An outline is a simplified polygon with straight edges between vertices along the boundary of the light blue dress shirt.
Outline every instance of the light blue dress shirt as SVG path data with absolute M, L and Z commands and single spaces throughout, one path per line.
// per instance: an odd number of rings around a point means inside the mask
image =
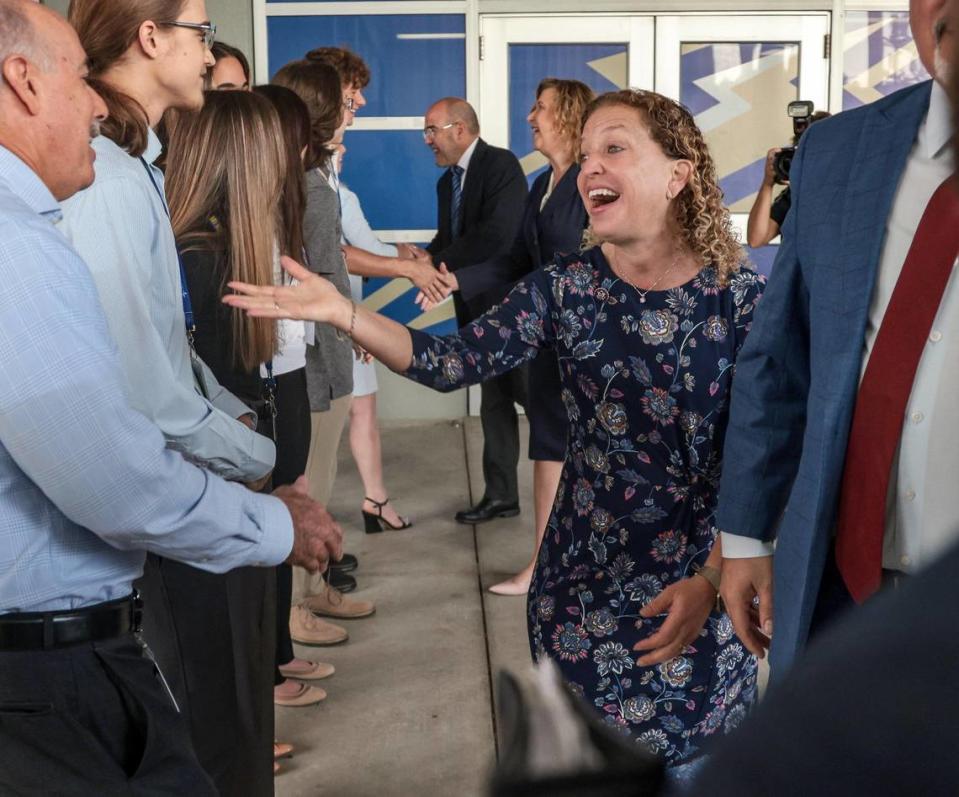
M 91 270 L 114 339 L 118 344 L 130 402 L 160 427 L 170 447 L 228 479 L 251 482 L 267 474 L 275 463 L 274 443 L 236 420 L 250 409 L 218 384 L 210 369 L 203 367 L 209 401 L 197 391 L 186 335 L 176 244 L 163 198 L 163 173 L 152 164 L 161 152 L 161 144 L 151 129 L 144 160 L 132 157 L 103 135 L 92 143 L 97 155 L 95 184 L 64 202 L 61 228 Z M 143 163 L 149 164 L 156 188 Z
M 224 481 L 190 464 L 166 447 L 161 431 L 127 403 L 120 360 L 88 268 L 53 225 L 61 215 L 58 203 L 28 166 L 5 148 L 0 149 L 0 366 L 0 613 L 62 610 L 89 605 L 129 595 L 148 550 L 216 573 L 247 565 L 275 565 L 289 556 L 293 536 L 291 518 L 281 501 Z

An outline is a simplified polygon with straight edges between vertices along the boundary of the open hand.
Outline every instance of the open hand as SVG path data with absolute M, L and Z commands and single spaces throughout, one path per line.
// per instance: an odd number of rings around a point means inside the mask
M 716 602 L 716 591 L 706 579 L 698 576 L 692 576 L 670 585 L 639 611 L 642 617 L 651 618 L 665 613 L 667 616 L 658 631 L 633 646 L 633 651 L 649 651 L 637 661 L 638 666 L 648 667 L 667 661 L 681 654 L 684 649 L 696 639 L 706 622 Z
M 240 282 L 230 282 L 227 286 L 236 293 L 225 295 L 222 300 L 225 304 L 245 310 L 250 316 L 314 321 L 332 323 L 346 315 L 346 323 L 348 327 L 351 302 L 341 295 L 334 285 L 325 279 L 311 272 L 289 257 L 283 256 L 280 261 L 283 267 L 297 283 L 287 286 L 261 286 Z

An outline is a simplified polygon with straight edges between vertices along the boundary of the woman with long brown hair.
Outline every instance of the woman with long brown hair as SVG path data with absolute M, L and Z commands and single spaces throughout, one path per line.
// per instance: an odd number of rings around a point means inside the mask
M 108 105 L 109 116 L 93 146 L 97 153 L 96 181 L 64 204 L 63 230 L 89 266 L 120 355 L 130 403 L 161 427 L 169 446 L 228 479 L 255 485 L 270 473 L 276 456 L 273 441 L 252 431 L 257 415 L 222 386 L 189 345 L 194 321 L 164 194 L 164 175 L 155 164 L 162 148 L 154 130 L 167 110 L 195 111 L 202 106 L 204 73 L 214 63 L 210 50 L 215 32 L 202 0 L 72 0 L 68 15 L 89 58 L 90 77 Z M 289 556 L 288 548 L 266 552 L 259 560 L 268 568 L 238 568 L 221 575 L 150 554 L 139 588 L 144 600 L 144 633 L 188 723 L 196 754 L 221 794 L 273 794 L 273 709 L 269 685 L 261 690 L 257 649 L 263 646 L 264 616 L 273 618 L 273 566 Z M 261 523 L 285 531 L 291 527 L 290 515 L 280 503 L 257 496 L 257 505 L 247 511 Z M 238 354 L 249 363 L 263 355 L 272 343 L 269 325 L 251 327 Z M 220 167 L 222 149 L 198 167 L 201 173 Z M 257 218 L 270 214 L 265 208 L 255 208 Z
M 276 431 L 277 459 L 273 474 L 273 485 L 291 484 L 305 472 L 309 454 L 311 427 L 310 407 L 306 379 L 307 340 L 314 340 L 313 322 L 281 320 L 278 332 L 278 348 L 272 364 L 272 374 L 276 384 Z M 254 87 L 253 92 L 268 100 L 278 115 L 287 160 L 280 204 L 280 229 L 278 235 L 278 253 L 301 258 L 304 252 L 303 220 L 306 206 L 304 163 L 310 152 L 311 126 L 308 108 L 294 92 L 282 86 L 268 84 Z M 274 701 L 277 705 L 291 707 L 313 705 L 326 697 L 326 691 L 303 682 L 330 677 L 335 668 L 329 663 L 295 657 L 290 634 L 290 619 L 292 607 L 292 567 L 284 563 L 277 568 L 277 615 L 274 690 Z M 346 638 L 346 631 L 302 609 L 307 615 L 301 618 L 299 625 L 314 629 L 320 637 L 332 640 Z M 274 284 L 288 284 L 288 277 L 281 268 L 278 256 L 274 262 Z
M 446 339 L 409 329 L 344 299 L 327 283 L 288 261 L 290 273 L 304 282 L 290 289 L 231 285 L 245 296 L 229 295 L 223 301 L 266 317 L 296 317 L 331 323 L 399 373 L 440 390 L 455 389 L 515 368 L 548 347 L 557 351 L 568 422 L 568 444 L 561 480 L 529 593 L 528 620 L 532 656 L 553 659 L 564 676 L 607 722 L 660 755 L 681 779 L 713 735 L 735 728 L 757 696 L 757 664 L 734 634 L 730 618 L 716 606 L 722 553 L 713 522 L 735 360 L 748 332 L 765 280 L 748 267 L 721 196 L 714 163 L 690 112 L 675 102 L 654 92 L 624 91 L 599 96 L 586 110 L 580 150 L 579 193 L 590 217 L 594 245 L 531 273 L 499 306 Z
M 351 296 L 349 276 L 341 245 L 340 209 L 332 163 L 333 152 L 351 118 L 352 100 L 333 67 L 313 61 L 301 60 L 285 64 L 273 78 L 273 83 L 291 90 L 306 104 L 311 124 L 311 139 L 305 163 L 306 205 L 303 226 L 306 261 L 309 268 L 332 282 L 345 298 Z M 348 416 L 353 390 L 353 345 L 328 324 L 317 324 L 306 355 L 307 388 L 311 407 L 311 437 L 307 470 L 311 496 L 322 504 L 328 504 L 336 474 L 337 450 Z M 356 588 L 356 581 L 341 568 L 331 569 L 326 581 L 294 567 L 293 606 L 290 617 L 290 630 L 293 640 L 308 644 L 333 644 L 346 640 L 346 630 L 320 620 L 315 614 L 352 618 L 370 616 L 375 608 L 371 601 L 351 601 L 340 593 Z M 355 567 L 355 557 L 350 557 L 350 567 Z

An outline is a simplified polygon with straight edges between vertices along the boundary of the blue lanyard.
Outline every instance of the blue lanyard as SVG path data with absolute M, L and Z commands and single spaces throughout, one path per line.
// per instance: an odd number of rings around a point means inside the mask
M 191 300 L 183 264 L 178 251 L 177 256 L 179 269 L 182 300 L 187 334 L 190 343 L 191 351 L 193 348 L 193 335 L 196 329 Z M 164 195 L 158 185 L 146 160 L 141 155 L 140 159 L 154 188 L 169 219 L 169 212 Z

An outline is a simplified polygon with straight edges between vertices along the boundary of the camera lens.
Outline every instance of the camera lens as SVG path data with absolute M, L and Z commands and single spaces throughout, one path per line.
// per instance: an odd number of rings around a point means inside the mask
M 795 148 L 794 147 L 784 148 L 775 156 L 773 163 L 773 168 L 775 175 L 775 182 L 780 183 L 784 183 L 788 182 L 791 165 L 795 152 Z

